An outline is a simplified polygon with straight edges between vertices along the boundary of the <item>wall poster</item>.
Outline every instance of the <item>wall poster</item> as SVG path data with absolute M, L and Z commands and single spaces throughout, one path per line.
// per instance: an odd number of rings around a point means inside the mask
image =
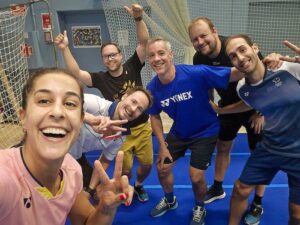
M 72 29 L 73 47 L 76 48 L 97 48 L 101 47 L 102 43 L 101 36 L 101 27 L 99 26 L 73 26 Z

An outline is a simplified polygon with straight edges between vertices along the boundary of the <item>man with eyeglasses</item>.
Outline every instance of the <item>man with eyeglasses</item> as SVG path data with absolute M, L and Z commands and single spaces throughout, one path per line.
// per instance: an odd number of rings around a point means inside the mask
M 72 55 L 68 46 L 68 40 L 66 31 L 62 34 L 58 35 L 55 40 L 56 45 L 62 50 L 63 55 L 67 68 L 74 74 L 87 86 L 99 89 L 104 97 L 108 100 L 113 101 L 120 98 L 127 90 L 135 86 L 142 86 L 141 71 L 145 63 L 146 55 L 146 47 L 149 35 L 146 25 L 142 19 L 143 7 L 137 4 L 132 4 L 131 7 L 124 7 L 130 15 L 134 17 L 136 28 L 138 44 L 134 53 L 123 65 L 122 62 L 123 56 L 118 44 L 110 42 L 101 46 L 101 54 L 103 62 L 108 71 L 100 71 L 96 73 L 90 73 L 81 69 Z M 137 170 L 136 180 L 134 185 L 137 196 L 141 202 L 145 202 L 149 200 L 148 194 L 145 191 L 142 184 L 151 171 L 153 160 L 152 132 L 150 124 L 148 122 L 149 116 L 143 113 L 140 117 L 132 121 L 129 125 L 131 133 L 126 138 L 121 148 L 124 152 L 123 173 L 130 178 L 132 174 L 133 156 L 135 155 L 139 162 L 139 166 Z M 102 164 L 109 164 L 110 161 L 103 157 L 100 160 Z M 82 160 L 86 163 L 86 158 Z M 129 110 L 127 113 L 130 114 Z

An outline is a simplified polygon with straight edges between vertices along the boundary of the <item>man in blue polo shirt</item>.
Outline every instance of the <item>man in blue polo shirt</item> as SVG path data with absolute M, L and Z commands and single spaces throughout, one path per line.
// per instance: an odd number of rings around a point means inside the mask
M 245 79 L 241 80 L 238 85 L 237 90 L 240 97 L 245 103 L 263 114 L 265 119 L 262 141 L 258 143 L 255 150 L 251 155 L 248 160 L 239 179 L 236 181 L 232 195 L 231 202 L 230 218 L 229 225 L 238 225 L 247 207 L 248 197 L 255 186 L 260 185 L 268 185 L 279 170 L 283 171 L 287 174 L 289 187 L 289 215 L 290 213 L 289 225 L 300 225 L 300 117 L 300 65 L 296 63 L 284 62 L 280 68 L 273 71 L 267 70 L 263 63 L 259 59 L 257 55 L 259 50 L 257 46 L 253 44 L 249 37 L 241 34 L 229 37 L 226 42 L 226 51 L 233 65 L 241 72 L 245 74 Z M 225 109 L 219 109 L 223 113 Z

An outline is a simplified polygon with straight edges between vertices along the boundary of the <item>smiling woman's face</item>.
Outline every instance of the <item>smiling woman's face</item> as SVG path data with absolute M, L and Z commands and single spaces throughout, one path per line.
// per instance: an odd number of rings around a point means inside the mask
M 69 150 L 79 133 L 82 122 L 82 107 L 81 90 L 79 85 L 75 79 L 69 75 L 62 73 L 47 73 L 38 77 L 34 81 L 33 86 L 26 98 L 26 108 L 19 111 L 23 126 L 26 132 L 25 145 L 24 147 L 26 151 L 31 151 L 43 158 L 49 160 L 62 159 Z

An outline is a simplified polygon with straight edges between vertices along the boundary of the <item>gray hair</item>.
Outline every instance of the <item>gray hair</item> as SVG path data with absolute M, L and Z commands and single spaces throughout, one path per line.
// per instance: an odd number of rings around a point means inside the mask
M 170 42 L 164 38 L 162 37 L 156 37 L 149 39 L 147 45 L 147 50 L 149 46 L 149 45 L 153 44 L 153 43 L 161 41 L 164 42 L 168 50 L 172 51 L 172 47 Z

